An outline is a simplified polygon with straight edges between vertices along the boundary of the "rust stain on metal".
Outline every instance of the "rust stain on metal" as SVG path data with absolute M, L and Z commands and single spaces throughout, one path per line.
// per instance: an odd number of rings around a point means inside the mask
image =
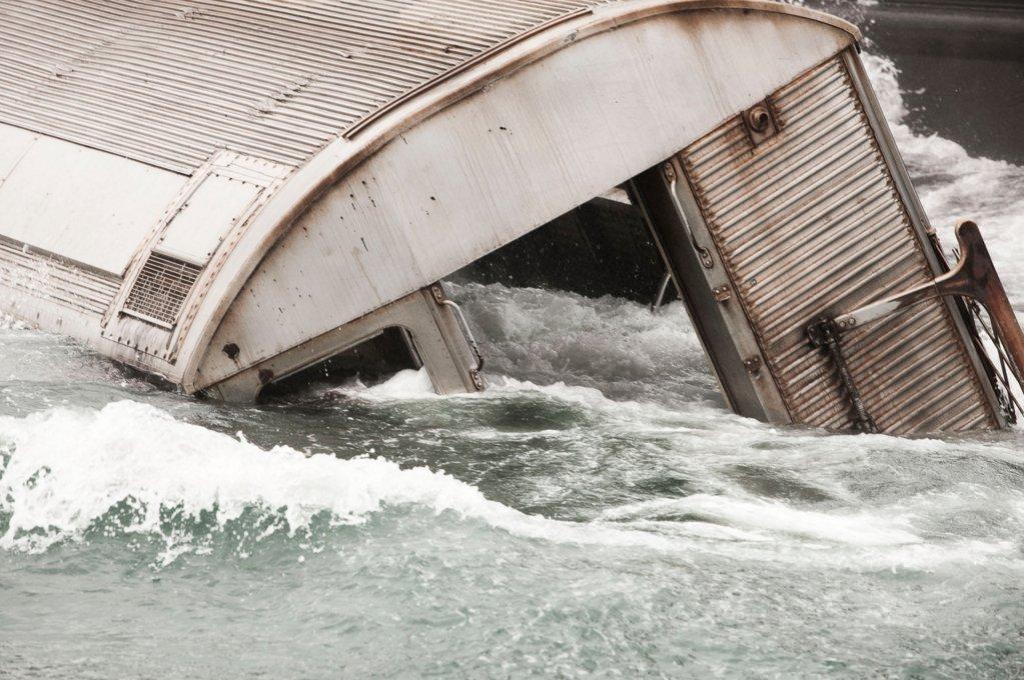
M 773 109 L 769 102 L 765 101 L 757 104 L 743 113 L 741 118 L 746 128 L 751 143 L 756 147 L 775 137 L 779 129 Z
M 855 423 L 841 377 L 827 356 L 809 344 L 805 329 L 819 316 L 858 307 L 890 293 L 926 283 L 934 277 L 842 60 L 834 59 L 810 71 L 768 97 L 779 127 L 771 144 L 755 145 L 751 138 L 751 115 L 759 125 L 765 120 L 756 106 L 744 115 L 737 116 L 684 150 L 681 156 L 691 187 L 774 379 L 798 422 L 834 429 L 854 429 Z M 934 299 L 902 318 L 850 329 L 844 335 L 844 350 L 850 374 L 864 395 L 864 406 L 882 431 L 898 434 L 931 431 L 960 431 L 998 425 L 946 304 Z

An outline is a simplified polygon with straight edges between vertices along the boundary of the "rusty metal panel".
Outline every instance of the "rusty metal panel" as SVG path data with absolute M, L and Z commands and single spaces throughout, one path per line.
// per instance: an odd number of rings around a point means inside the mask
M 760 139 L 739 115 L 681 152 L 681 158 L 703 216 L 770 369 L 794 421 L 833 429 L 853 429 L 850 404 L 830 359 L 809 344 L 805 329 L 820 315 L 858 307 L 889 293 L 929 281 L 934 275 L 924 254 L 924 245 L 912 225 L 842 59 L 833 59 L 772 94 L 765 103 L 772 119 L 766 138 Z M 880 431 L 899 434 L 995 427 L 998 422 L 946 303 L 933 300 L 914 309 L 912 313 L 850 332 L 843 342 L 854 378 Z
M 187 3 L 164 0 L 0 0 L 0 121 L 189 175 L 218 149 L 227 149 L 285 164 L 300 164 L 332 139 L 400 98 L 543 26 L 570 18 L 605 0 L 414 0 L 369 0 L 330 2 L 279 0 L 193 0 Z
M 0 285 L 20 290 L 34 297 L 50 301 L 74 310 L 102 316 L 118 291 L 121 278 L 84 266 L 78 265 L 52 254 L 37 251 L 22 243 L 0 236 Z

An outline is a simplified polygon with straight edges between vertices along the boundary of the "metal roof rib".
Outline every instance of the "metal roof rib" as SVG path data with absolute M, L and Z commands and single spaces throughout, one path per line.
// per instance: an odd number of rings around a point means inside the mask
M 610 0 L 360 0 L 325 3 L 308 0 L 194 0 L 186 4 L 161 0 L 0 0 L 0 87 L 8 96 L 0 101 L 0 121 L 189 175 L 217 150 L 225 148 L 292 165 L 300 165 L 328 143 L 443 77 L 458 71 L 496 49 L 553 22 L 562 21 Z

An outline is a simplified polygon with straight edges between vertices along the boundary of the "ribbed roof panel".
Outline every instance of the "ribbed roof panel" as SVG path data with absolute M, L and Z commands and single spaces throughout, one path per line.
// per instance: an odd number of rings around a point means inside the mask
M 0 121 L 191 175 L 215 150 L 224 148 L 286 164 L 301 164 L 326 143 L 407 94 L 548 23 L 564 20 L 605 0 L 195 0 L 0 0 Z

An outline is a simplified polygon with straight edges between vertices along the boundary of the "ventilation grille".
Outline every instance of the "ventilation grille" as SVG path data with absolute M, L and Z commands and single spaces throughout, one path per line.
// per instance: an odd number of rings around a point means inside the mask
M 806 327 L 823 313 L 854 309 L 866 303 L 930 280 L 931 272 L 920 241 L 897 192 L 843 62 L 835 59 L 801 77 L 771 96 L 782 130 L 775 139 L 754 149 L 738 117 L 682 152 L 685 166 L 706 221 L 788 408 L 796 421 L 826 428 L 851 429 L 850 407 L 831 361 L 807 342 Z M 959 431 L 994 425 L 994 418 L 946 304 L 934 300 L 917 306 L 909 313 L 860 328 L 844 336 L 843 342 L 854 377 L 877 424 L 885 432 L 901 434 L 925 431 Z
M 167 328 L 172 328 L 182 308 L 202 270 L 199 266 L 157 253 L 152 253 L 138 277 L 122 310 L 131 315 Z

